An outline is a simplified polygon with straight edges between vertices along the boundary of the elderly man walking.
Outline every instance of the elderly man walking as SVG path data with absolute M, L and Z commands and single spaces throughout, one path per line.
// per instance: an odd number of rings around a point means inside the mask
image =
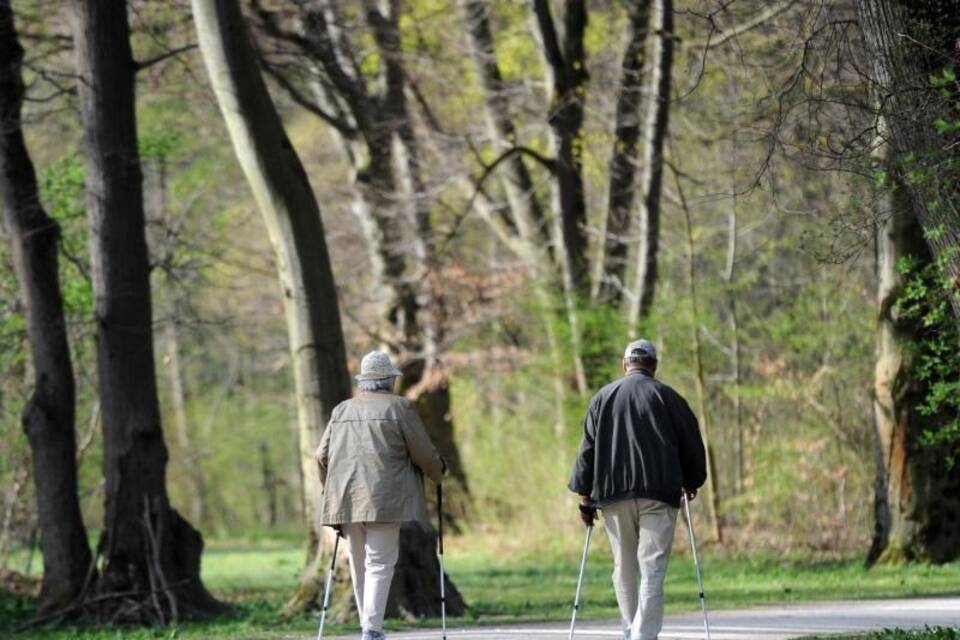
M 627 346 L 622 360 L 623 377 L 605 386 L 593 397 L 584 421 L 584 436 L 568 488 L 581 496 L 580 515 L 585 525 L 592 526 L 598 506 L 602 511 L 614 558 L 613 582 L 622 619 L 624 638 L 631 640 L 655 640 L 663 626 L 663 584 L 683 490 L 691 499 L 706 479 L 705 453 L 696 418 L 683 397 L 670 387 L 654 378 L 658 362 L 656 348 L 648 340 L 637 340 Z
M 335 407 L 316 454 L 324 487 L 320 509 L 321 524 L 339 528 L 348 542 L 354 593 L 361 623 L 363 640 L 383 640 L 383 621 L 390 587 L 399 553 L 399 535 L 401 523 L 409 521 L 429 523 L 422 482 L 422 473 L 439 483 L 447 466 L 432 443 L 411 401 L 392 392 L 401 372 L 393 366 L 387 354 L 375 350 L 363 358 L 358 380 L 359 395 Z

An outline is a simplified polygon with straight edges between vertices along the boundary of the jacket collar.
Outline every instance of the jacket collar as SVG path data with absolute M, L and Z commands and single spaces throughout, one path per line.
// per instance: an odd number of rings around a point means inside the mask
M 386 397 L 394 396 L 397 395 L 389 391 L 358 391 L 356 398 L 361 398 L 366 399 Z

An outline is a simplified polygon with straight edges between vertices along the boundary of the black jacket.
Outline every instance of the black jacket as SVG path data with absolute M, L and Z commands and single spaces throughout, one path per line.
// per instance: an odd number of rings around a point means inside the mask
M 655 499 L 679 508 L 682 487 L 688 490 L 698 489 L 706 480 L 706 458 L 697 420 L 687 403 L 675 390 L 642 371 L 634 371 L 603 387 L 592 399 L 584 421 L 584 436 L 569 486 L 570 490 L 581 495 L 589 495 L 592 500 L 602 506 L 622 499 L 635 498 Z

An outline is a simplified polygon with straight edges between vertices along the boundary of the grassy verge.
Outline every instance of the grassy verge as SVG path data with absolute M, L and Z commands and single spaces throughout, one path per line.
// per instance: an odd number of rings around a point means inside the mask
M 709 549 L 704 554 L 705 590 L 711 608 L 729 608 L 794 602 L 957 593 L 960 582 L 960 563 L 938 566 L 879 567 L 866 572 L 859 558 L 816 560 L 795 557 L 781 558 L 768 555 L 732 557 Z M 303 552 L 293 544 L 260 544 L 211 545 L 204 558 L 204 579 L 213 592 L 236 605 L 238 617 L 204 624 L 184 624 L 175 629 L 35 630 L 18 634 L 17 638 L 44 640 L 87 640 L 167 638 L 234 638 L 255 639 L 308 637 L 315 633 L 316 618 L 307 616 L 279 623 L 275 615 L 296 582 Z M 447 569 L 471 606 L 465 622 L 482 624 L 518 621 L 564 620 L 569 616 L 580 550 L 570 545 L 546 544 L 534 552 L 504 547 L 503 538 L 473 537 L 451 540 L 446 555 Z M 606 541 L 599 536 L 592 549 L 585 577 L 583 619 L 607 619 L 616 616 L 616 603 L 610 582 L 611 562 Z M 691 557 L 679 553 L 672 558 L 666 584 L 667 611 L 691 610 L 698 607 Z M 26 597 L 0 596 L 0 637 L 5 635 L 32 615 L 33 602 Z M 960 640 L 955 631 L 937 631 L 940 635 L 885 635 L 863 636 L 875 640 Z M 390 621 L 389 629 L 437 624 L 431 619 L 412 624 Z M 332 625 L 331 632 L 354 632 L 355 626 Z

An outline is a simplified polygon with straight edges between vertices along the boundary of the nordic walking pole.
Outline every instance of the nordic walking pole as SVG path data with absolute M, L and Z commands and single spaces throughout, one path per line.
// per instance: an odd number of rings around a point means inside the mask
M 322 640 L 325 620 L 329 605 L 331 594 L 331 588 L 336 562 L 338 548 L 341 535 L 339 530 L 336 530 L 336 537 L 331 562 L 326 581 L 319 628 L 317 639 Z
M 442 520 L 443 516 L 442 503 L 442 484 L 438 483 L 437 488 L 438 529 L 438 551 L 440 570 L 440 595 L 441 607 L 442 629 L 442 639 L 446 640 L 446 611 L 445 588 L 445 576 L 443 554 L 443 527 Z
M 711 638 L 701 570 L 697 552 L 696 543 L 689 503 L 687 491 L 683 488 L 682 495 L 692 551 L 693 556 L 701 606 L 703 612 L 704 620 L 705 636 L 706 640 L 710 640 Z
M 592 525 L 586 527 L 586 535 L 583 549 L 577 585 L 576 589 L 571 622 L 569 633 L 569 640 L 573 640 L 574 636 L 576 618 L 580 603 L 580 598 L 587 557 L 591 537 L 593 529 Z

